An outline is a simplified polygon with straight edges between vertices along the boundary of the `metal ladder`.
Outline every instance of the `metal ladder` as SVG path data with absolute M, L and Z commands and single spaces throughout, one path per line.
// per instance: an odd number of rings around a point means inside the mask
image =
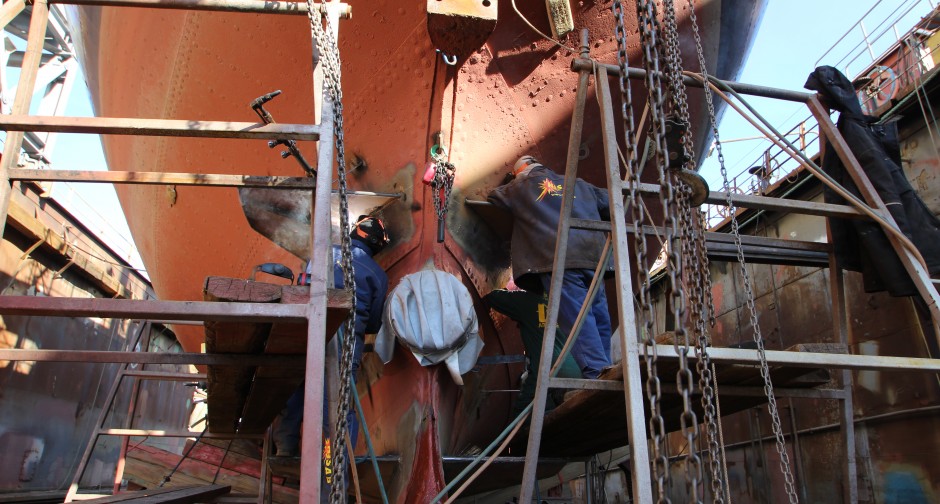
M 623 379 L 630 457 L 633 502 L 652 502 L 649 456 L 646 437 L 644 399 L 640 374 L 640 345 L 637 333 L 627 234 L 638 231 L 625 224 L 623 197 L 624 181 L 620 178 L 616 136 L 608 73 L 620 73 L 618 68 L 589 61 L 586 33 L 582 38 L 581 59 L 571 66 L 580 75 L 572 118 L 565 175 L 565 183 L 557 236 L 553 271 L 563 271 L 567 252 L 567 241 L 570 228 L 610 232 L 609 246 L 613 248 L 617 297 L 616 312 L 620 321 Z M 821 133 L 828 138 L 869 206 L 883 220 L 880 224 L 929 309 L 935 333 L 940 341 L 940 295 L 937 281 L 933 281 L 917 257 L 891 230 L 898 227 L 862 168 L 815 95 L 739 84 L 734 85 L 752 93 L 806 104 L 819 123 Z M 601 116 L 606 174 L 612 222 L 592 221 L 571 218 L 574 192 L 567 190 L 575 185 L 589 76 L 593 72 L 595 76 L 595 85 Z M 621 389 L 621 384 L 603 380 L 562 379 L 550 377 L 553 342 L 558 320 L 562 275 L 553 275 L 549 295 L 548 310 L 526 454 L 526 460 L 518 502 L 531 502 L 545 414 L 547 394 L 550 388 Z M 843 435 L 846 446 L 845 476 L 847 502 L 853 502 L 857 495 L 851 396 L 853 360 L 862 361 L 863 356 L 849 356 L 847 360 L 832 359 L 832 367 L 841 368 L 840 377 L 844 391 L 840 406 Z M 858 210 L 847 206 L 810 210 L 792 202 L 775 198 L 732 195 L 733 204 L 826 216 Z M 830 288 L 834 299 L 833 314 L 834 336 L 843 343 L 847 343 L 845 303 L 842 275 L 830 250 Z M 596 270 L 594 281 L 578 317 L 579 321 L 589 308 L 594 291 L 598 286 L 603 263 Z M 727 204 L 722 193 L 712 193 L 707 200 L 713 204 Z M 928 358 L 913 367 L 927 371 L 936 366 Z M 641 184 L 640 192 L 650 192 L 658 186 Z M 630 69 L 631 77 L 636 77 L 644 72 Z M 740 362 L 754 362 L 753 357 L 741 357 Z M 670 354 L 671 345 L 661 350 Z M 885 362 L 898 358 L 882 357 Z M 687 84 L 696 85 L 695 81 L 687 79 Z
M 308 342 L 306 360 L 307 383 L 322 383 L 325 355 L 328 280 L 332 272 L 328 261 L 330 245 L 330 204 L 334 158 L 333 117 L 334 105 L 323 84 L 323 64 L 317 64 L 321 56 L 314 39 L 314 104 L 320 117 L 317 124 L 268 124 L 150 119 L 138 118 L 77 118 L 29 115 L 29 106 L 33 95 L 49 18 L 49 0 L 34 0 L 31 5 L 28 39 L 15 99 L 10 114 L 0 115 L 0 129 L 7 131 L 0 168 L 0 237 L 6 224 L 13 180 L 127 183 L 232 187 L 268 187 L 287 177 L 250 177 L 239 175 L 210 175 L 186 173 L 110 172 L 82 172 L 79 177 L 67 171 L 21 169 L 16 167 L 25 132 L 59 132 L 219 138 L 240 138 L 318 140 L 317 178 L 314 185 L 306 182 L 296 186 L 312 188 L 312 261 L 316 262 L 310 285 L 310 304 L 301 308 L 308 323 Z M 75 299 L 24 299 L 14 296 L 0 297 L 0 309 L 27 315 L 42 315 L 58 311 L 73 316 L 95 316 L 107 318 L 154 318 L 168 320 L 206 320 L 219 318 L 218 310 L 207 303 L 116 299 L 97 299 L 90 303 Z M 308 421 L 303 433 L 302 470 L 304 474 L 300 488 L 300 503 L 318 502 L 320 490 L 320 463 L 323 386 L 307 386 L 304 413 Z M 158 8 L 228 12 L 284 14 L 307 16 L 307 6 L 301 2 L 268 3 L 222 0 L 208 4 L 200 0 L 176 0 L 157 5 L 147 0 L 95 0 L 94 5 L 110 8 Z M 325 10 L 334 30 L 338 29 L 338 20 L 351 14 L 349 5 L 336 0 L 312 5 L 317 10 Z M 89 456 L 96 438 L 102 435 L 130 436 L 141 434 L 129 429 L 102 429 L 109 408 L 104 408 L 83 458 Z M 0 6 L 0 30 L 26 8 L 25 0 L 12 0 Z M 272 320 L 296 317 L 295 308 L 287 306 L 268 310 Z M 83 469 L 83 464 L 74 478 L 68 498 L 74 497 Z M 134 376 L 124 365 L 112 387 L 115 391 L 124 376 Z M 23 351 L 11 351 L 13 360 L 29 360 Z M 57 0 L 56 3 L 84 5 L 90 3 L 82 0 Z M 113 362 L 134 362 L 134 357 L 112 357 Z M 193 364 L 207 362 L 194 358 Z M 259 501 L 266 499 L 261 491 Z M 153 376 L 147 378 L 174 379 Z
M 633 502 L 651 502 L 652 492 L 644 421 L 645 417 L 639 355 L 640 347 L 637 336 L 631 270 L 627 237 L 623 191 L 611 95 L 606 67 L 597 66 L 595 85 L 600 106 L 606 174 L 610 206 L 611 222 L 591 221 L 571 218 L 584 116 L 586 106 L 590 69 L 579 70 L 579 78 L 568 147 L 561 213 L 557 234 L 553 272 L 563 271 L 566 259 L 568 234 L 571 228 L 609 231 L 610 235 L 606 249 L 613 248 L 617 304 L 616 312 L 620 322 L 621 350 L 621 364 L 624 378 L 623 387 L 627 411 Z M 557 328 L 563 275 L 554 274 L 551 282 L 539 371 L 533 404 L 525 464 L 519 499 L 520 503 L 531 503 L 544 420 L 547 395 L 550 388 L 569 388 L 575 384 L 580 388 L 609 388 L 610 384 L 594 380 L 558 379 L 550 377 L 554 336 Z M 589 309 L 594 291 L 601 287 L 603 267 L 606 261 L 602 259 L 578 317 L 579 321 Z M 587 34 L 582 34 L 581 54 L 584 59 L 588 57 Z M 609 251 L 601 255 L 605 258 Z

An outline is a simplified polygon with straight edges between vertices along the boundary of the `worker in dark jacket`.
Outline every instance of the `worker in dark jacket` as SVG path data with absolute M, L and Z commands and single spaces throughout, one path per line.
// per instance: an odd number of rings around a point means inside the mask
M 354 378 L 362 358 L 365 334 L 377 333 L 382 323 L 382 313 L 388 288 L 388 278 L 384 271 L 372 257 L 390 243 L 383 222 L 375 217 L 361 216 L 350 234 L 351 242 L 351 251 L 356 287 L 355 326 L 353 335 L 355 342 L 351 373 Z M 273 434 L 278 456 L 297 456 L 303 410 L 303 385 L 293 395 L 282 412 L 278 423 Z M 332 249 L 335 287 L 343 289 L 344 283 L 341 248 L 335 244 Z M 347 420 L 351 445 L 355 446 L 358 435 L 358 421 L 354 411 L 349 409 Z M 300 283 L 309 283 L 309 270 L 303 279 Z M 327 417 L 324 411 L 324 422 Z
M 511 282 L 506 289 L 493 290 L 483 298 L 491 308 L 513 319 L 517 324 L 525 350 L 527 363 L 526 375 L 521 384 L 519 393 L 512 406 L 512 415 L 517 416 L 533 399 L 540 366 L 540 361 L 547 307 L 547 299 L 544 294 L 531 294 L 518 288 Z M 563 378 L 578 378 L 582 376 L 579 368 L 569 353 L 561 362 L 557 376 Z M 553 364 L 558 358 L 565 344 L 566 336 L 556 329 L 552 359 Z M 546 404 L 546 409 L 551 409 L 560 404 L 563 394 L 550 394 Z M 559 388 L 551 392 L 562 392 Z
M 494 189 L 488 196 L 489 201 L 511 212 L 514 218 L 511 246 L 511 264 L 516 285 L 530 292 L 548 291 L 550 287 L 561 205 L 564 177 L 547 168 L 531 156 L 522 156 L 515 164 L 511 172 L 511 181 Z M 570 334 L 601 257 L 606 238 L 603 232 L 571 229 L 569 235 L 558 322 L 564 333 Z M 603 368 L 610 365 L 610 349 L 611 325 L 603 283 L 585 317 L 578 339 L 570 351 L 585 378 L 596 378 Z M 576 182 L 572 218 L 595 220 L 610 220 L 608 193 L 578 178 Z

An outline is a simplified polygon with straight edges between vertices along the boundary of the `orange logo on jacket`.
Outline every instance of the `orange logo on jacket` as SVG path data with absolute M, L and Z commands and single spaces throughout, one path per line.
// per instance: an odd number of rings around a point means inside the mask
M 563 188 L 562 185 L 555 184 L 551 179 L 545 178 L 539 185 L 542 191 L 538 197 L 536 201 L 541 201 L 546 195 L 557 196 L 561 196 Z

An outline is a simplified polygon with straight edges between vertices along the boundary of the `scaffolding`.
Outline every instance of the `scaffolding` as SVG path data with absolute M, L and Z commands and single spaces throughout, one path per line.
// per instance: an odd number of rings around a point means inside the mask
M 307 325 L 307 350 L 304 359 L 274 355 L 236 356 L 212 354 L 0 349 L 3 360 L 132 363 L 173 363 L 203 365 L 275 365 L 305 369 L 307 383 L 322 383 L 328 310 L 351 307 L 328 304 L 329 203 L 330 193 L 333 162 L 332 105 L 328 92 L 318 97 L 319 123 L 314 125 L 237 123 L 113 118 L 73 118 L 29 115 L 29 106 L 42 60 L 42 49 L 50 17 L 48 0 L 33 1 L 19 87 L 9 115 L 0 116 L 0 127 L 8 132 L 0 165 L 0 233 L 6 222 L 12 182 L 30 180 L 113 183 L 194 185 L 220 187 L 277 187 L 306 189 L 312 191 L 312 278 L 308 305 L 221 302 L 143 301 L 120 299 L 82 299 L 0 296 L 0 313 L 24 315 L 90 316 L 150 320 L 243 322 L 281 322 Z M 20 150 L 33 138 L 35 134 L 60 132 L 132 135 L 318 140 L 317 179 L 177 173 L 120 172 L 81 172 L 17 168 Z M 624 390 L 634 502 L 651 502 L 650 461 L 643 425 L 646 417 L 639 373 L 641 344 L 636 334 L 627 235 L 635 232 L 654 233 L 655 229 L 636 230 L 620 217 L 605 225 L 564 218 L 561 237 L 572 227 L 609 231 L 617 269 L 618 299 L 616 309 L 621 321 L 623 382 L 552 380 L 549 375 L 552 344 L 544 343 L 520 497 L 522 502 L 531 502 L 547 390 L 552 387 L 590 389 Z M 860 218 L 865 214 L 877 217 L 929 307 L 935 327 L 940 319 L 940 296 L 915 255 L 896 234 L 897 227 L 815 95 L 717 80 L 715 85 L 741 93 L 806 103 L 864 194 L 868 208 L 793 201 L 767 197 L 709 192 L 708 203 L 827 216 Z M 939 372 L 940 361 L 900 357 L 766 351 L 766 362 L 776 365 L 841 369 L 842 390 L 780 391 L 800 397 L 839 399 L 845 450 L 845 502 L 856 501 L 852 412 L 852 387 L 850 370 L 887 368 Z M 571 66 L 580 75 L 576 109 L 574 113 L 566 177 L 576 178 L 577 153 L 589 78 L 594 73 L 602 113 L 608 186 L 615 215 L 624 216 L 622 197 L 630 188 L 620 178 L 608 76 L 619 74 L 620 68 L 589 59 L 585 34 L 582 54 Z M 139 7 L 298 15 L 307 15 L 305 4 L 256 2 L 251 0 L 65 0 L 57 3 L 115 8 Z M 746 241 L 748 254 L 761 254 L 785 262 L 802 252 L 813 253 L 813 261 L 826 260 L 830 270 L 830 288 L 836 315 L 832 330 L 847 344 L 844 284 L 829 248 L 808 244 L 788 244 L 756 237 Z M 306 386 L 300 500 L 305 503 L 318 501 L 320 493 L 321 411 L 323 386 Z M 756 350 L 709 348 L 709 358 L 716 363 L 754 363 L 759 361 Z M 175 375 L 127 370 L 125 365 L 115 382 L 109 395 L 109 404 L 123 378 L 179 380 L 199 379 L 201 375 Z M 105 408 L 92 436 L 158 435 L 150 430 L 104 428 Z M 25 8 L 24 0 L 12 0 L 0 6 L 0 27 L 11 21 Z M 557 320 L 560 277 L 553 287 L 546 333 L 552 339 Z M 317 5 L 335 20 L 350 13 L 348 5 L 332 2 Z M 681 358 L 671 345 L 656 345 L 658 358 L 666 360 Z M 648 195 L 660 192 L 654 184 L 640 184 L 637 190 Z M 67 499 L 74 498 L 82 474 L 78 470 Z M 630 69 L 629 78 L 645 78 L 643 70 Z M 316 71 L 314 90 L 322 90 L 322 76 Z M 262 503 L 267 497 L 263 483 L 257 499 Z M 558 257 L 565 258 L 563 240 L 559 240 Z M 191 432 L 163 433 L 167 436 L 193 436 Z M 710 234 L 711 244 L 722 245 L 721 238 Z M 686 85 L 704 85 L 687 76 Z M 566 195 L 566 205 L 570 211 L 571 198 Z M 84 460 L 94 447 L 89 443 Z M 233 437 L 209 433 L 209 437 Z
M 191 437 L 194 433 L 105 428 L 104 423 L 122 379 L 198 380 L 202 375 L 136 372 L 127 370 L 128 363 L 144 363 L 246 366 L 269 364 L 298 370 L 305 368 L 308 383 L 322 383 L 327 335 L 327 318 L 344 318 L 351 307 L 349 297 L 328 296 L 328 261 L 330 242 L 330 205 L 333 165 L 333 105 L 329 93 L 323 93 L 323 66 L 315 64 L 320 56 L 313 44 L 315 109 L 321 114 L 317 124 L 268 124 L 128 118 L 83 118 L 48 115 L 28 115 L 36 84 L 57 84 L 58 76 L 36 80 L 44 61 L 43 50 L 50 22 L 54 32 L 62 25 L 58 15 L 50 16 L 50 1 L 40 0 L 30 3 L 27 44 L 22 58 L 21 71 L 13 105 L 1 119 L 7 134 L 0 166 L 0 234 L 6 224 L 12 181 L 34 180 L 111 183 L 198 185 L 216 187 L 266 187 L 303 189 L 311 191 L 311 257 L 313 274 L 307 304 L 273 304 L 226 302 L 158 301 L 119 299 L 85 299 L 2 296 L 0 310 L 4 314 L 121 318 L 149 320 L 240 322 L 280 322 L 306 325 L 306 358 L 280 356 L 275 354 L 254 356 L 188 353 L 148 353 L 107 351 L 39 350 L 29 356 L 18 349 L 2 350 L 14 360 L 124 363 L 113 385 L 65 500 L 74 500 L 85 465 L 99 436 L 130 436 L 153 435 Z M 308 178 L 128 172 L 118 173 L 61 171 L 18 167 L 21 148 L 35 156 L 49 146 L 49 135 L 60 132 L 128 135 L 318 141 L 317 179 Z M 145 0 L 78 0 L 57 3 L 75 5 L 93 5 L 109 8 L 157 8 L 308 16 L 307 3 L 289 2 L 272 3 L 238 0 L 183 0 L 154 2 Z M 304 433 L 302 471 L 309 476 L 302 480 L 300 491 L 302 503 L 319 499 L 321 426 L 323 387 L 311 386 L 306 387 L 305 416 L 309 421 Z M 350 6 L 339 2 L 312 4 L 338 28 L 338 19 L 350 16 Z M 27 8 L 24 0 L 12 0 L 0 6 L 0 28 L 5 27 Z M 206 437 L 245 437 L 240 434 L 228 435 L 207 433 Z M 61 113 L 61 109 L 42 107 L 40 113 Z M 263 478 L 258 500 L 267 498 Z

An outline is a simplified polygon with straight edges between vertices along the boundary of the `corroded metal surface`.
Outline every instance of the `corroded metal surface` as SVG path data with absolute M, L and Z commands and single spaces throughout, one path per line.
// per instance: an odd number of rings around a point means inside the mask
M 0 360 L 0 475 L 0 493 L 67 489 L 117 371 L 117 364 L 19 361 Z M 52 200 L 39 200 L 36 186 L 24 185 L 14 192 L 11 220 L 20 219 L 8 227 L 0 251 L 0 284 L 5 295 L 42 296 L 67 296 L 81 298 L 117 295 L 141 299 L 152 295 L 145 282 L 96 241 Z M 47 349 L 122 350 L 140 330 L 141 323 L 110 319 L 12 315 L 0 310 L 0 348 Z M 186 429 L 193 392 L 181 382 L 147 381 L 142 384 L 133 428 L 155 428 Z M 98 444 L 82 485 L 112 487 L 120 438 L 104 437 Z M 180 346 L 165 328 L 153 327 L 150 331 L 150 351 L 179 352 Z M 124 427 L 131 390 L 129 383 L 121 389 L 107 427 Z M 42 228 L 62 240 L 57 249 L 49 240 L 37 240 L 32 234 Z M 147 366 L 146 371 L 180 372 L 188 370 L 188 366 Z M 177 449 L 181 443 L 175 439 L 157 442 L 168 449 Z M 69 265 L 66 255 L 74 259 Z
M 478 298 L 506 281 L 506 252 L 487 239 L 486 225 L 450 200 L 445 241 L 439 245 L 430 188 L 420 184 L 432 145 L 442 143 L 456 169 L 455 193 L 478 200 L 501 181 L 506 170 L 520 154 L 535 154 L 552 167 L 563 167 L 576 76 L 570 69 L 572 53 L 536 35 L 514 12 L 510 2 L 499 2 L 497 26 L 484 45 L 452 68 L 441 61 L 427 32 L 426 0 L 378 0 L 354 5 L 354 16 L 340 24 L 347 155 L 356 161 L 348 181 L 357 190 L 404 193 L 404 199 L 382 211 L 393 244 L 376 258 L 388 271 L 392 286 L 400 277 L 429 266 L 454 274 L 472 289 L 486 345 L 483 356 L 522 353 L 514 330 L 499 334 Z M 251 118 L 248 103 L 261 93 L 280 88 L 284 93 L 268 107 L 285 123 L 313 123 L 309 28 L 302 17 L 82 8 L 78 12 L 83 28 L 82 58 L 97 114 L 104 116 L 235 121 Z M 296 270 L 302 261 L 256 234 L 245 221 L 235 191 L 220 188 L 128 186 L 117 188 L 131 229 L 161 299 L 195 300 L 204 276 L 246 277 L 259 262 L 281 262 Z M 370 427 L 383 432 L 376 448 L 379 453 L 402 453 L 404 468 L 418 445 L 447 454 L 468 452 L 490 443 L 508 418 L 511 397 L 484 392 L 511 388 L 518 380 L 519 366 L 487 366 L 465 377 L 462 390 L 447 379 L 434 380 L 440 398 L 429 417 L 430 389 L 413 385 L 425 371 L 403 354 L 359 384 Z M 104 147 L 111 166 L 144 171 L 201 172 L 266 175 L 300 175 L 295 163 L 280 160 L 259 141 L 105 137 Z M 706 56 L 717 76 L 731 79 L 738 70 L 763 2 L 709 1 L 700 3 Z M 608 4 L 588 2 L 573 12 L 575 27 L 591 29 L 592 55 L 613 63 L 616 49 Z M 588 130 L 581 146 L 584 179 L 604 183 L 597 105 L 591 104 L 587 113 Z M 543 2 L 518 2 L 522 14 L 543 31 L 549 31 Z M 418 494 L 405 473 L 391 483 L 399 501 Z M 201 331 L 178 327 L 183 346 L 192 352 L 202 341 Z M 689 103 L 703 125 L 701 92 L 691 91 Z M 688 30 L 688 6 L 678 6 L 681 29 Z M 422 476 L 438 482 L 438 470 L 424 464 Z M 308 154 L 314 147 L 301 141 L 300 150 Z M 695 142 L 704 144 L 704 127 Z M 635 21 L 626 28 L 635 37 Z M 685 65 L 695 68 L 692 54 Z M 561 41 L 571 46 L 573 36 Z

